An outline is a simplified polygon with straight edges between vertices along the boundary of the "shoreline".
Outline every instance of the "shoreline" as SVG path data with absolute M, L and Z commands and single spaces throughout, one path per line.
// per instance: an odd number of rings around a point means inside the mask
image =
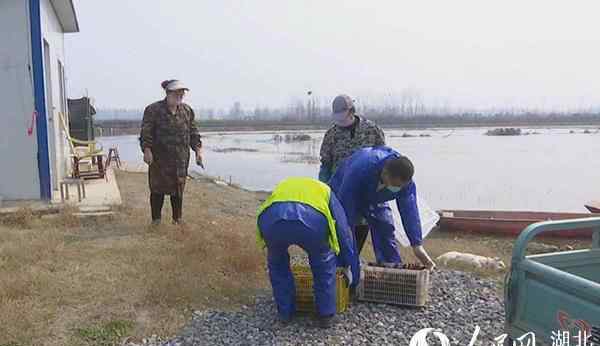
M 264 197 L 272 192 L 271 191 L 263 190 L 254 190 L 248 189 L 238 184 L 234 183 L 229 183 L 219 177 L 209 175 L 200 173 L 192 170 L 188 170 L 188 178 L 194 181 L 203 182 L 207 182 L 224 187 L 227 187 L 247 193 L 257 195 L 260 197 Z M 122 161 L 120 170 L 127 173 L 138 173 L 143 174 L 147 173 L 148 169 L 146 163 L 140 163 L 138 164 L 126 161 Z
M 386 130 L 407 130 L 446 129 L 493 128 L 507 128 L 505 127 L 538 129 L 547 128 L 600 128 L 600 118 L 596 120 L 567 120 L 563 119 L 557 120 L 500 120 L 488 119 L 480 121 L 451 121 L 447 122 L 413 121 L 403 123 L 370 119 Z M 229 121 L 204 121 L 200 120 L 197 127 L 201 133 L 229 132 L 233 133 L 248 132 L 274 132 L 297 131 L 324 131 L 331 127 L 331 123 L 327 122 L 308 123 L 294 122 L 286 123 L 270 121 L 259 122 Z M 98 137 L 107 136 L 138 135 L 140 131 L 140 122 L 136 120 L 100 120 L 95 123 Z

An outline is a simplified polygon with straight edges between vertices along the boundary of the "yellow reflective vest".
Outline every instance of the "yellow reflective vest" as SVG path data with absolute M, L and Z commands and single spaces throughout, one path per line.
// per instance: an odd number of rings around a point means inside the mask
M 257 214 L 257 219 L 269 207 L 274 203 L 283 202 L 296 202 L 305 204 L 315 209 L 324 215 L 328 221 L 329 229 L 329 235 L 328 240 L 331 248 L 337 255 L 341 251 L 337 237 L 335 222 L 329 206 L 331 191 L 329 186 L 315 179 L 302 177 L 291 177 L 285 179 L 279 183 L 269 197 L 259 208 Z M 260 248 L 264 248 L 266 244 L 262 235 L 259 227 L 257 227 L 257 242 Z

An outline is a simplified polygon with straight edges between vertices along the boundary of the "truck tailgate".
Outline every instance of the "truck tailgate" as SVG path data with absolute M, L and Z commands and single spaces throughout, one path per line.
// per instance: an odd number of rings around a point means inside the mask
M 506 331 L 513 339 L 530 332 L 535 333 L 536 342 L 543 345 L 552 345 L 559 332 L 566 333 L 572 337 L 581 337 L 594 334 L 591 339 L 600 339 L 600 257 L 600 251 L 598 233 L 600 229 L 600 218 L 580 223 L 571 221 L 565 222 L 546 222 L 529 226 L 518 239 L 513 254 L 512 268 L 505 289 L 506 313 Z M 545 229 L 558 230 L 565 226 L 572 229 L 591 225 L 596 228 L 592 249 L 530 256 L 524 256 L 526 245 L 531 238 Z

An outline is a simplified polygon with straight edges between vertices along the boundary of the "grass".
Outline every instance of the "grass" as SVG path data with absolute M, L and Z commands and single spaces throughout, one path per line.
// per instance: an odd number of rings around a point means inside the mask
M 28 210 L 0 219 L 0 330 L 0 346 L 59 345 L 63 346 L 119 344 L 125 338 L 135 341 L 152 334 L 168 337 L 177 333 L 189 319 L 193 311 L 206 308 L 234 309 L 252 303 L 257 291 L 268 287 L 264 255 L 255 245 L 255 211 L 264 195 L 216 185 L 203 181 L 189 182 L 184 201 L 184 226 L 163 225 L 158 227 L 149 226 L 147 178 L 145 174 L 121 173 L 117 175 L 124 204 L 113 219 L 86 221 L 71 215 L 72 210 L 63 210 L 60 214 L 40 217 Z M 426 239 L 425 246 L 434 259 L 446 251 L 462 251 L 492 257 L 500 257 L 509 265 L 513 239 L 435 232 Z M 479 274 L 501 282 L 504 272 L 481 272 Z M 402 249 L 404 261 L 416 262 L 409 249 Z M 363 252 L 369 261 L 373 259 L 372 247 L 367 243 Z M 170 206 L 166 201 L 162 220 L 169 222 Z
M 489 279 L 495 282 L 498 288 L 497 292 L 500 297 L 503 297 L 503 286 L 505 275 L 510 269 L 512 253 L 515 239 L 511 237 L 501 236 L 463 233 L 445 232 L 439 230 L 435 230 L 424 240 L 424 245 L 430 256 L 434 261 L 439 256 L 450 251 L 455 251 L 474 254 L 487 257 L 497 257 L 505 263 L 507 269 L 501 270 L 497 270 L 482 268 L 473 268 L 459 263 L 449 262 L 446 266 L 436 262 L 438 268 L 464 271 L 472 273 L 479 277 Z M 589 247 L 589 241 L 556 239 L 535 239 L 534 241 L 560 246 L 571 245 L 573 248 L 578 249 Z M 413 254 L 411 248 L 401 248 L 401 254 L 403 261 L 411 263 L 419 263 L 417 258 Z M 369 261 L 374 261 L 374 255 L 372 250 L 372 246 L 369 239 L 363 250 L 363 256 Z
M 76 329 L 76 335 L 83 341 L 85 345 L 96 346 L 111 346 L 117 344 L 130 333 L 134 325 L 133 321 L 127 321 L 117 320 L 115 321 L 111 321 L 105 324 Z
M 26 210 L 0 221 L 0 339 L 9 345 L 115 345 L 126 337 L 138 340 L 147 335 L 171 336 L 178 332 L 195 310 L 207 308 L 235 308 L 252 300 L 257 290 L 263 290 L 267 285 L 263 254 L 256 248 L 254 211 L 259 203 L 257 195 L 201 182 L 188 184 L 184 204 L 185 226 L 164 225 L 157 227 L 149 226 L 148 196 L 146 175 L 119 173 L 118 177 L 124 203 L 118 210 L 117 216 L 106 220 L 88 221 L 73 217 L 68 209 L 60 214 L 41 218 Z M 162 220 L 169 221 L 169 203 L 165 203 Z
M 424 246 L 430 256 L 439 268 L 468 271 L 483 277 L 495 279 L 501 279 L 507 270 L 499 271 L 484 269 L 476 269 L 455 263 L 450 262 L 445 266 L 435 260 L 439 256 L 450 251 L 455 251 L 469 253 L 489 257 L 499 257 L 507 266 L 510 262 L 513 238 L 509 238 L 476 236 L 467 234 L 459 234 L 443 232 L 438 230 L 431 233 L 424 241 Z M 404 262 L 413 263 L 420 263 L 414 255 L 411 248 L 400 248 L 402 258 Z M 370 239 L 365 245 L 363 252 L 363 256 L 369 261 L 374 261 L 374 255 Z

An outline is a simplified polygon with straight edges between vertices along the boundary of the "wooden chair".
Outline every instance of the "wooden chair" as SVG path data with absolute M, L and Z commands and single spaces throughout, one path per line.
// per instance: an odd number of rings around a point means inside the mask
M 97 141 L 86 141 L 75 139 L 70 136 L 65 114 L 59 113 L 60 122 L 65 133 L 66 138 L 69 144 L 72 162 L 72 174 L 73 178 L 105 178 L 105 170 L 103 162 L 104 152 L 101 146 L 98 146 Z M 81 171 L 79 167 L 83 164 L 88 164 L 92 167 L 85 171 Z M 95 165 L 97 169 L 91 168 Z

